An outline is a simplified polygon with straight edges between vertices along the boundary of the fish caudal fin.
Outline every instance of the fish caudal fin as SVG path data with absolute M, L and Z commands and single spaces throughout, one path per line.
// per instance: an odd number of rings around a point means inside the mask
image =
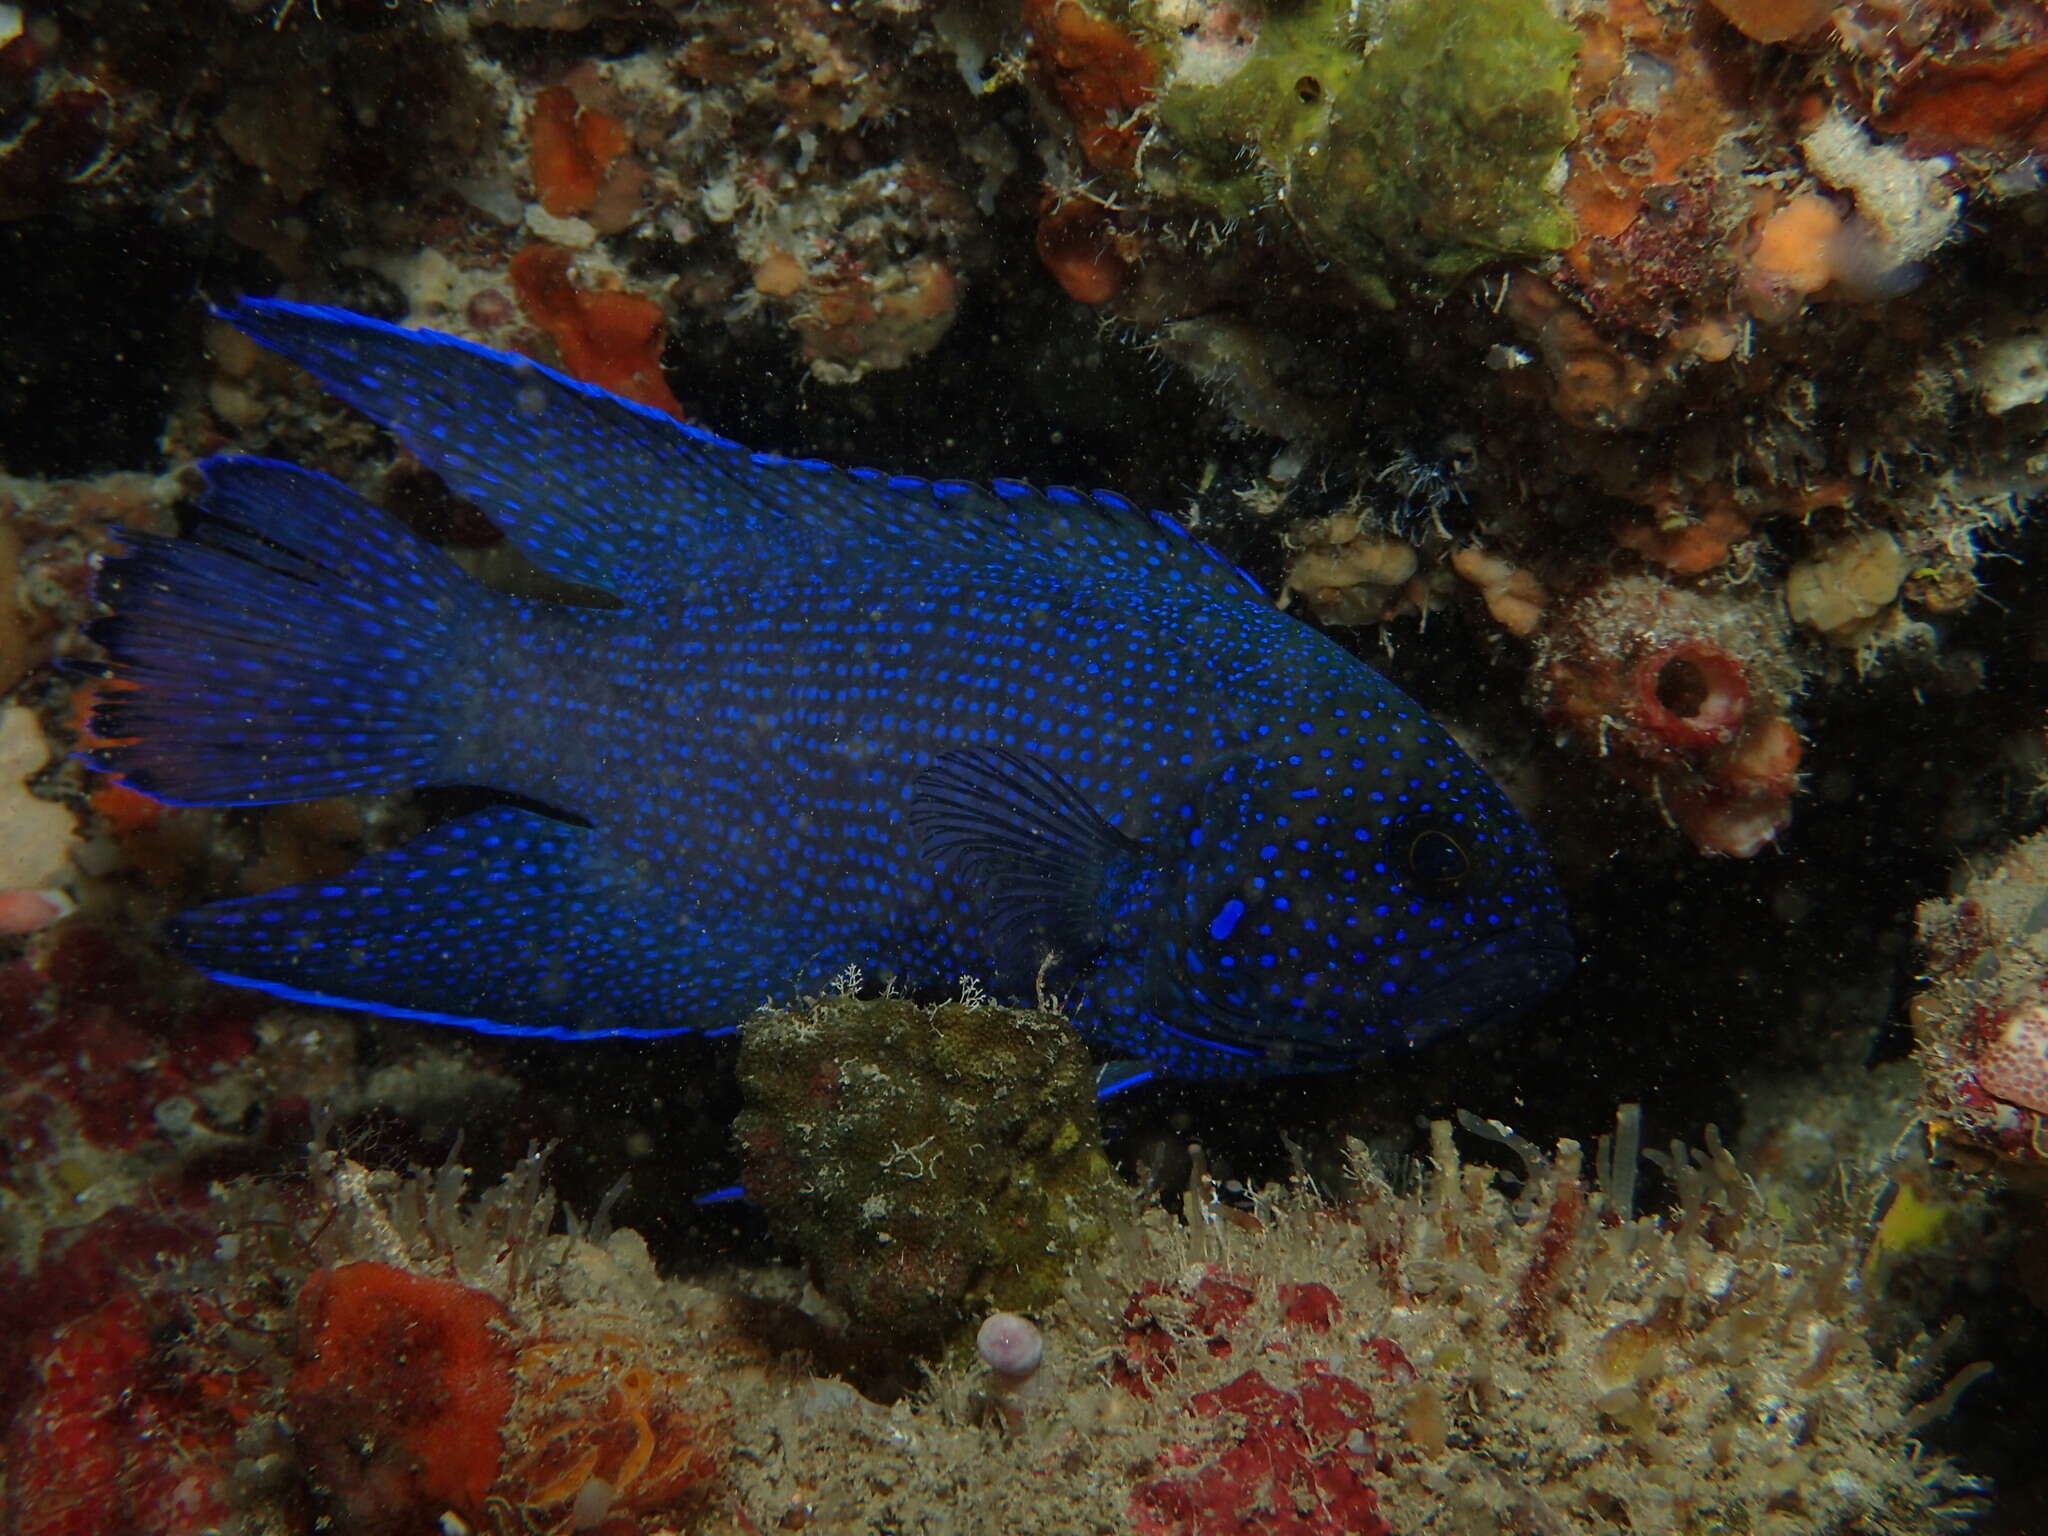
M 489 594 L 403 524 L 327 477 L 257 458 L 216 458 L 202 465 L 208 488 L 190 538 L 123 535 L 129 550 L 104 565 L 97 594 L 113 611 L 89 630 L 109 653 L 112 673 L 93 714 L 94 764 L 161 802 L 192 805 L 251 805 L 402 788 L 435 781 L 442 766 L 454 637 L 478 619 Z

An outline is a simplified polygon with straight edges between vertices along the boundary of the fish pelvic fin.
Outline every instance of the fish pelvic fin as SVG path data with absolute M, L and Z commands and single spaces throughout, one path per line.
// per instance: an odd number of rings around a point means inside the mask
M 123 534 L 126 552 L 105 562 L 96 594 L 112 611 L 88 631 L 109 652 L 110 674 L 93 712 L 91 764 L 161 802 L 179 805 L 253 805 L 403 788 L 436 781 L 442 773 L 455 636 L 479 628 L 490 594 L 402 523 L 325 476 L 261 458 L 214 458 L 201 465 L 208 487 L 189 538 Z

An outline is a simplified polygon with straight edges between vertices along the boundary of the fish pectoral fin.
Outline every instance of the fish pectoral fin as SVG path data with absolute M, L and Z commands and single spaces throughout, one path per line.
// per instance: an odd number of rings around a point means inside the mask
M 1150 867 L 1140 846 L 1117 831 L 1062 774 L 1038 757 L 1001 748 L 970 748 L 942 755 L 915 779 L 909 817 L 925 857 L 974 895 L 997 951 L 1021 954 L 1050 949 L 1067 962 L 1080 962 L 1114 940 Z
M 723 1021 L 688 1012 L 689 988 L 662 908 L 598 832 L 514 807 L 499 807 L 446 823 L 399 848 L 373 855 L 342 877 L 206 906 L 173 920 L 170 937 L 187 959 L 217 979 L 286 998 L 498 1033 L 569 1038 L 714 1033 Z

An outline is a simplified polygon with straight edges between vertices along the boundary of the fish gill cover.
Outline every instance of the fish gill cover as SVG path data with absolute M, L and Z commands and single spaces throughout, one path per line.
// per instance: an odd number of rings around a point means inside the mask
M 227 317 L 397 435 L 550 573 L 618 600 L 584 606 L 494 592 L 340 483 L 278 461 L 217 457 L 190 537 L 130 536 L 101 579 L 114 681 L 96 709 L 97 766 L 169 804 L 252 805 L 431 784 L 483 786 L 524 800 L 457 818 L 334 879 L 207 906 L 174 922 L 178 946 L 216 977 L 278 995 L 493 1031 L 566 1037 L 731 1031 L 762 1001 L 815 989 L 851 964 L 881 964 L 912 988 L 979 974 L 1004 996 L 1055 986 L 1096 1045 L 1173 1075 L 1211 1078 L 1333 1068 L 1509 1013 L 1558 984 L 1573 958 L 1547 856 L 1500 790 L 1425 710 L 1323 635 L 1272 608 L 1237 571 L 1169 523 L 1108 494 L 916 480 L 749 451 L 511 355 L 329 309 L 248 300 Z

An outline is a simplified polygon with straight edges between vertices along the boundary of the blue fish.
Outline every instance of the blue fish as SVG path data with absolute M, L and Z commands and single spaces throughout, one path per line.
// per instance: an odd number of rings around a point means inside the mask
M 1143 1071 L 1210 1079 L 1336 1068 L 1512 1013 L 1560 984 L 1574 953 L 1550 866 L 1531 829 L 1431 715 L 1350 654 L 1271 604 L 1246 577 L 1167 520 L 1107 493 L 915 479 L 757 453 L 511 355 L 325 308 L 246 300 L 224 317 L 393 433 L 536 562 L 589 600 L 541 601 L 495 591 L 334 479 L 260 457 L 211 458 L 192 529 L 179 539 L 136 535 L 103 569 L 95 630 L 115 680 L 95 710 L 96 766 L 166 804 L 241 806 L 434 785 L 484 786 L 506 797 L 328 880 L 203 907 L 172 923 L 172 941 L 210 975 L 282 997 L 505 1033 L 571 1038 L 731 1033 L 759 1005 L 816 990 L 852 965 L 920 989 L 976 976 L 999 997 L 1053 990 L 1102 1053 Z

